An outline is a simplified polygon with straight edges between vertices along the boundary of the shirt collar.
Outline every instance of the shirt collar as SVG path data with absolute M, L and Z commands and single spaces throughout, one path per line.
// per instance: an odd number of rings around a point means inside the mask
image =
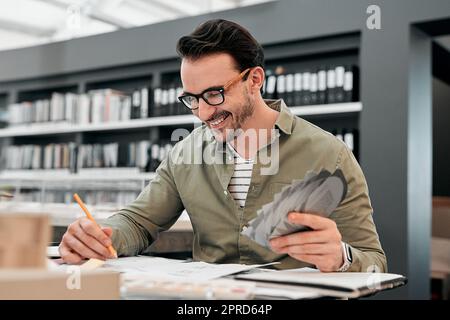
M 279 128 L 281 131 L 288 135 L 292 134 L 294 123 L 294 116 L 290 110 L 286 105 L 282 99 L 275 100 L 271 100 L 267 99 L 268 100 L 264 100 L 268 106 L 275 110 L 279 112 L 278 118 L 277 119 L 275 123 L 275 127 Z

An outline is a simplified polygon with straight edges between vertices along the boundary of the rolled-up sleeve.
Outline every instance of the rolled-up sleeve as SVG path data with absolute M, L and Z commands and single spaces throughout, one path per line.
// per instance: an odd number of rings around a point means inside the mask
M 348 188 L 346 197 L 331 217 L 335 221 L 342 236 L 342 241 L 351 246 L 353 262 L 348 271 L 365 272 L 387 272 L 387 263 L 385 254 L 381 246 L 373 218 L 373 209 L 371 205 L 366 181 L 363 173 L 359 165 L 352 152 L 345 146 L 343 146 L 338 158 L 336 167 L 341 169 L 347 181 Z
M 174 181 L 172 169 L 171 156 L 168 156 L 160 165 L 156 171 L 156 175 L 138 196 L 136 200 L 122 209 L 117 213 L 105 220 L 101 225 L 113 228 L 112 242 L 120 256 L 128 256 L 137 255 L 148 247 L 157 237 L 159 232 L 169 229 L 177 220 L 184 208 Z

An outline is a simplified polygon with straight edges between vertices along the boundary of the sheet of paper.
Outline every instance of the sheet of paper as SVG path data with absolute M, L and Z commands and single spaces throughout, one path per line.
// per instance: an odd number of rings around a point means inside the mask
M 142 273 L 163 279 L 169 280 L 184 279 L 189 279 L 195 281 L 205 281 L 218 278 L 264 266 L 275 264 L 273 263 L 262 265 L 223 264 L 212 264 L 204 262 L 193 262 L 155 257 L 143 256 L 131 257 L 121 258 L 113 260 L 109 260 L 103 265 L 102 269 L 107 269 L 133 275 L 137 273 Z
M 56 258 L 61 257 L 59 251 L 59 246 L 47 246 L 47 257 Z
M 256 299 L 293 299 L 297 300 L 302 299 L 313 299 L 321 297 L 322 295 L 316 292 L 305 290 L 293 290 L 277 288 L 262 286 L 257 285 L 253 290 L 253 294 Z

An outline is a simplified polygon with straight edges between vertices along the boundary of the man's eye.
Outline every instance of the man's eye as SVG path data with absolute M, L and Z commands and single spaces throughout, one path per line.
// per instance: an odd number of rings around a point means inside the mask
M 211 98 L 216 98 L 221 97 L 221 93 L 218 91 L 210 91 L 206 93 L 205 94 L 206 98 L 210 99 Z

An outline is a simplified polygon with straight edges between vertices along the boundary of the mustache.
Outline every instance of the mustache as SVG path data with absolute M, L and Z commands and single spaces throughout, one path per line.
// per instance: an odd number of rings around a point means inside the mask
M 219 112 L 218 112 L 213 115 L 208 119 L 207 118 L 206 122 L 214 121 L 214 120 L 219 118 L 223 116 L 226 116 L 231 113 L 227 112 L 228 111 L 221 111 Z

